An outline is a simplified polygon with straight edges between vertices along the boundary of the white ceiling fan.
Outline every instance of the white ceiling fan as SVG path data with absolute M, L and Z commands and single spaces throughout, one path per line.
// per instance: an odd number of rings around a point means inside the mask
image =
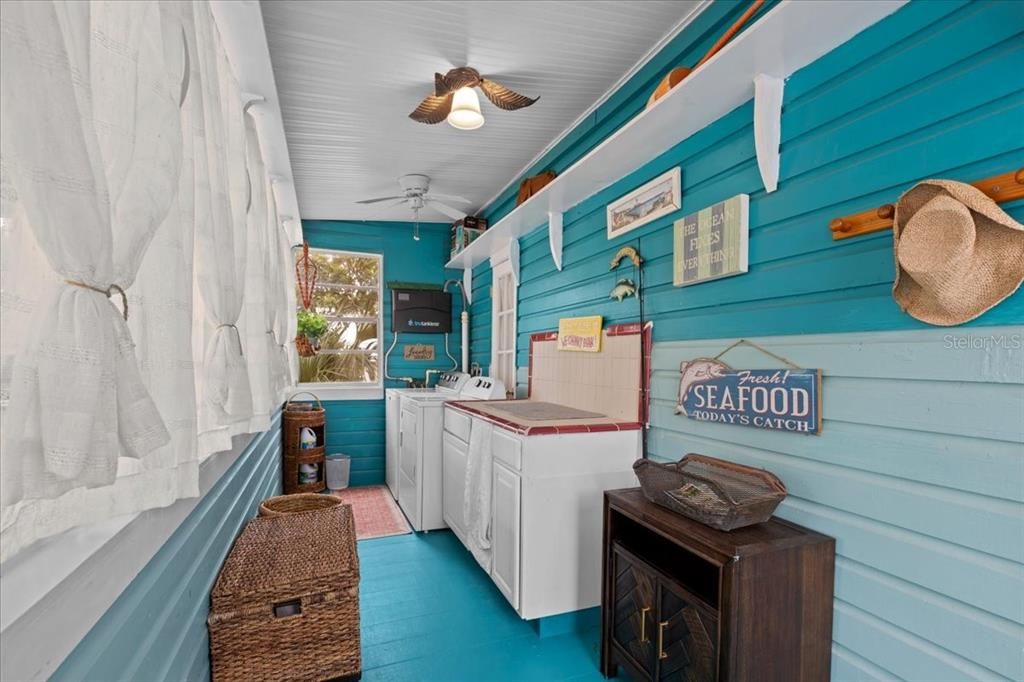
M 452 195 L 433 193 L 429 191 L 430 180 L 429 176 L 421 174 L 409 174 L 401 176 L 398 180 L 403 193 L 398 195 L 362 200 L 355 203 L 370 204 L 394 200 L 393 207 L 404 203 L 413 210 L 415 219 L 418 220 L 418 213 L 421 209 L 429 208 L 454 220 L 465 218 L 467 214 L 445 202 L 469 204 L 470 200 L 463 197 Z

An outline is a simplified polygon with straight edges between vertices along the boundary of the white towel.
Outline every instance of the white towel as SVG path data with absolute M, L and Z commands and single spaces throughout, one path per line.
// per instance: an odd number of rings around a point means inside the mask
M 464 514 L 468 547 L 473 555 L 484 570 L 489 572 L 491 567 L 491 508 L 492 486 L 492 464 L 491 437 L 494 427 L 489 423 L 479 419 L 472 419 L 467 459 L 464 504 Z

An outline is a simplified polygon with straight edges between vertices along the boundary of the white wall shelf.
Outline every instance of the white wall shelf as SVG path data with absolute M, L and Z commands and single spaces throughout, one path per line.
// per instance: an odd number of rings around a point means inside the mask
M 778 133 L 780 129 L 782 80 L 840 45 L 906 4 L 906 0 L 783 0 L 650 108 L 630 121 L 531 198 L 489 228 L 481 237 L 447 263 L 448 268 L 469 269 L 489 259 L 496 250 L 544 225 L 551 224 L 557 233 L 548 236 L 554 262 L 561 269 L 561 214 L 625 176 L 754 97 L 756 79 L 763 75 L 759 107 L 759 164 L 768 190 L 775 190 L 778 165 Z

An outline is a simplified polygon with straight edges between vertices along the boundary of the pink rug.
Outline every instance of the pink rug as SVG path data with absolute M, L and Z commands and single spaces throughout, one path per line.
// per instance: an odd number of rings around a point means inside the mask
M 398 535 L 411 533 L 411 529 L 387 487 L 383 485 L 355 487 L 330 493 L 352 506 L 355 525 L 358 540 Z

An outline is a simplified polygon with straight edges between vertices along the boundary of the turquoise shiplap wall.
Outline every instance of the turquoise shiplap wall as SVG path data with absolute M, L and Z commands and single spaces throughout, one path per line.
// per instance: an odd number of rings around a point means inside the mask
M 131 583 L 60 666 L 50 680 L 125 682 L 168 680 L 209 680 L 210 670 L 207 620 L 209 595 L 220 568 L 241 528 L 255 515 L 259 501 L 280 492 L 280 416 L 275 417 L 271 429 L 256 437 Z
M 752 102 L 742 106 L 625 178 L 564 214 L 563 271 L 556 271 L 548 253 L 546 231 L 539 230 L 522 239 L 518 367 L 525 368 L 529 333 L 556 328 L 558 318 L 583 307 L 614 322 L 636 319 L 640 311 L 634 298 L 617 304 L 607 298 L 617 276 L 607 272 L 607 258 L 622 244 L 639 242 L 646 259 L 646 315 L 656 321 L 655 340 L 728 336 L 921 328 L 926 326 L 903 314 L 889 296 L 894 272 L 890 233 L 884 232 L 834 243 L 826 226 L 831 218 L 889 202 L 918 179 L 933 176 L 970 180 L 1018 168 L 1024 151 L 1024 90 L 1017 66 L 1024 54 L 1024 4 L 1008 2 L 960 2 L 938 0 L 912 3 L 793 76 L 787 82 L 784 103 L 780 190 L 769 195 L 762 190 L 753 147 Z M 671 284 L 672 222 L 681 216 L 741 192 L 751 194 L 750 273 L 744 276 L 677 290 Z M 607 203 L 675 165 L 683 167 L 683 209 L 609 243 L 605 238 L 605 207 Z M 490 309 L 488 265 L 474 270 L 473 359 L 489 362 Z M 1020 293 L 971 324 L 1004 324 L 1024 317 L 1024 298 Z M 1019 219 L 1022 201 L 1004 207 Z M 633 80 L 648 81 L 645 68 Z
M 449 228 L 448 224 L 426 223 L 420 224 L 421 240 L 412 240 L 412 223 L 394 222 L 364 222 L 321 220 L 304 220 L 303 225 L 304 236 L 311 247 L 346 250 L 383 255 L 384 280 L 443 284 L 446 279 L 461 279 L 461 273 L 444 270 L 449 254 Z M 352 485 L 384 484 L 384 400 L 326 401 L 327 441 L 329 451 L 347 454 L 353 457 L 350 481 Z M 422 379 L 427 368 L 447 368 L 451 366 L 444 353 L 443 334 L 407 334 L 401 338 L 393 353 L 389 373 L 393 376 L 411 376 Z M 402 343 L 429 343 L 435 345 L 435 362 L 404 361 L 401 350 Z M 462 306 L 458 288 L 452 286 L 453 306 L 453 332 L 449 339 L 449 352 L 458 360 L 461 347 L 458 321 Z M 384 352 L 392 343 L 390 291 L 385 288 L 384 307 Z M 401 382 L 386 381 L 385 386 L 404 386 Z
M 636 299 L 613 302 L 607 296 L 620 272 L 608 273 L 608 258 L 623 244 L 639 244 L 645 263 L 645 316 L 654 321 L 655 368 L 650 456 L 673 460 L 692 450 L 767 467 L 780 473 L 792 492 L 779 514 L 836 536 L 838 550 L 833 669 L 834 680 L 1024 680 L 1024 573 L 1019 538 L 1024 537 L 1024 396 L 1021 349 L 1024 290 L 969 324 L 951 331 L 932 328 L 904 315 L 890 298 L 894 267 L 890 232 L 835 242 L 826 227 L 831 218 L 886 203 L 924 176 L 970 180 L 1019 168 L 1024 158 L 1024 3 L 931 1 L 910 4 L 790 78 L 785 90 L 780 188 L 768 196 L 762 188 L 753 149 L 752 102 L 740 107 L 564 215 L 563 271 L 554 269 L 543 229 L 522 239 L 518 321 L 519 379 L 524 384 L 529 333 L 556 328 L 559 317 L 602 313 L 608 323 L 637 320 L 640 312 Z M 672 413 L 679 361 L 718 351 L 738 338 L 758 338 L 804 365 L 825 371 L 825 432 L 818 438 L 691 422 Z M 751 195 L 750 271 L 745 275 L 681 289 L 671 286 L 672 221 L 742 191 Z M 712 17 L 692 24 L 618 95 L 551 154 L 567 165 L 628 119 L 637 106 L 626 102 L 647 91 L 667 64 L 690 63 L 683 45 L 706 38 Z M 605 205 L 675 165 L 683 168 L 683 209 L 609 243 L 605 235 Z M 474 271 L 473 357 L 489 364 L 490 274 L 484 264 Z M 947 336 L 979 340 L 982 346 L 963 352 L 950 347 Z M 1024 219 L 1024 201 L 1003 206 L 1018 220 Z M 487 211 L 493 219 L 508 211 L 501 200 Z M 1017 348 L 985 347 L 992 337 Z
M 746 0 L 717 0 L 699 14 L 686 29 L 667 43 L 644 67 L 613 93 L 525 172 L 527 177 L 548 169 L 561 173 L 644 109 L 648 98 L 665 74 L 673 67 L 695 64 L 750 4 Z M 515 181 L 482 211 L 492 224 L 514 208 L 519 185 Z M 778 1 L 768 0 L 741 30 L 746 30 Z

